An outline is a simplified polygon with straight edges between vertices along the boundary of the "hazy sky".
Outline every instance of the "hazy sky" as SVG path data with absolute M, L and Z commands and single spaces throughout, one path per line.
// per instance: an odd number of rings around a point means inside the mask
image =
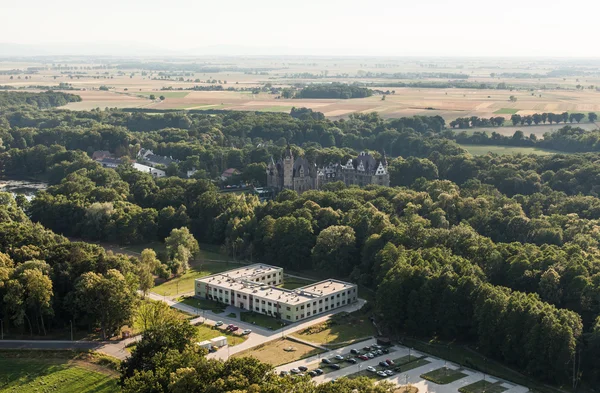
M 51 0 L 10 1 L 0 0 L 0 10 L 4 16 L 0 28 L 0 42 L 7 43 L 46 45 L 84 44 L 88 47 L 95 44 L 105 48 L 106 44 L 198 55 L 204 50 L 215 51 L 215 46 L 226 46 L 228 51 L 260 54 L 369 55 L 401 56 L 405 55 L 532 56 L 600 57 L 597 40 L 600 35 L 595 20 L 600 11 L 600 0 L 573 0 L 566 2 L 554 0 L 506 0 L 493 2 L 481 0 L 417 0 L 408 2 L 403 0 L 171 0 Z

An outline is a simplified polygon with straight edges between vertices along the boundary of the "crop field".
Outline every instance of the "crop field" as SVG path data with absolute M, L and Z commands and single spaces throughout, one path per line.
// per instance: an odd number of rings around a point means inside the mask
M 559 152 L 551 150 L 544 149 L 532 147 L 518 147 L 508 146 L 486 145 L 475 145 L 461 144 L 460 146 L 465 149 L 470 153 L 475 156 L 480 155 L 485 155 L 489 153 L 492 153 L 500 155 L 507 154 L 530 154 L 541 155 L 562 154 L 566 154 L 563 152 Z
M 47 64 L 19 62 L 0 62 L 0 70 L 21 69 L 43 65 L 48 68 L 25 78 L 20 76 L 10 79 L 10 75 L 0 75 L 0 85 L 18 88 L 39 88 L 65 83 L 71 84 L 82 98 L 82 102 L 67 104 L 66 109 L 85 110 L 96 108 L 203 109 L 218 109 L 248 111 L 288 112 L 293 106 L 311 108 L 331 118 L 342 118 L 354 113 L 376 112 L 385 118 L 419 115 L 439 115 L 448 121 L 461 117 L 477 116 L 481 117 L 502 116 L 509 118 L 513 114 L 527 115 L 539 112 L 600 112 L 600 77 L 591 72 L 583 77 L 534 77 L 564 67 L 549 60 L 522 62 L 508 59 L 499 63 L 484 59 L 431 59 L 435 66 L 433 70 L 424 69 L 422 62 L 415 59 L 371 59 L 317 58 L 304 61 L 291 61 L 287 58 L 256 58 L 210 59 L 210 65 L 229 67 L 269 68 L 265 73 L 234 71 L 206 72 L 188 72 L 174 71 L 173 77 L 151 70 L 135 69 L 119 70 L 117 60 L 101 70 L 90 69 L 88 61 L 70 60 L 69 64 L 88 68 L 75 76 L 53 69 Z M 391 92 L 384 101 L 380 95 L 357 99 L 285 99 L 266 91 L 256 92 L 257 88 L 270 84 L 274 87 L 285 88 L 296 84 L 327 83 L 331 82 L 372 84 L 374 89 Z M 426 76 L 433 73 L 464 74 L 469 77 L 461 80 L 474 84 L 486 84 L 490 89 L 397 87 L 399 83 L 446 83 L 454 78 Z M 185 90 L 197 86 L 206 87 L 219 85 L 224 89 L 220 91 Z M 515 87 L 515 89 L 495 89 L 500 82 Z M 149 100 L 151 94 L 166 97 L 162 102 Z M 514 77 L 503 73 L 526 73 L 532 77 Z M 383 61 L 387 64 L 384 70 L 377 66 Z M 105 86 L 110 91 L 99 91 L 100 86 Z M 381 74 L 398 75 L 397 79 Z M 509 100 L 510 96 L 516 96 L 516 102 Z M 229 87 L 238 91 L 228 91 Z M 186 66 L 180 63 L 183 71 Z

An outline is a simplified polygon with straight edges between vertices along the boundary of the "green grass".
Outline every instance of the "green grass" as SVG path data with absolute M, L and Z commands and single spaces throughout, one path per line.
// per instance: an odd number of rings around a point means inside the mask
M 232 318 L 237 318 L 237 314 L 235 313 L 229 313 L 227 316 L 227 317 Z
M 199 342 L 212 339 L 221 336 L 227 337 L 228 345 L 233 346 L 240 344 L 246 340 L 246 336 L 237 335 L 217 328 L 212 328 L 206 325 L 196 325 L 197 333 L 197 338 Z
M 120 391 L 117 382 L 116 373 L 106 370 L 101 366 L 84 361 L 71 359 L 61 355 L 54 357 L 51 352 L 39 356 L 27 351 L 18 357 L 9 356 L 5 353 L 0 352 L 0 393 L 30 392 L 83 393 L 111 393 Z
M 226 305 L 218 302 L 206 299 L 197 298 L 193 297 L 184 297 L 177 299 L 179 302 L 190 306 L 204 310 L 209 310 L 217 314 L 223 313 L 225 311 Z
M 444 367 L 437 369 L 432 371 L 421 375 L 421 378 L 428 380 L 437 384 L 448 384 L 458 380 L 467 376 L 467 375 L 457 370 L 454 370 Z
M 253 357 L 263 362 L 276 366 L 289 363 L 325 352 L 323 350 L 300 343 L 286 339 L 277 339 L 234 354 L 233 357 Z
M 492 113 L 496 114 L 516 114 L 519 110 L 520 109 L 508 108 L 502 108 L 496 111 Z
M 181 276 L 179 277 L 173 278 L 158 285 L 151 289 L 152 292 L 162 295 L 172 296 L 194 292 L 194 281 L 198 278 L 244 266 L 233 262 L 217 262 L 207 261 L 207 259 L 217 259 L 215 258 L 205 258 L 201 257 L 190 262 L 190 270 Z M 202 254 L 214 254 L 205 252 Z
M 242 321 L 273 330 L 279 329 L 286 324 L 273 317 L 266 315 L 258 313 L 252 312 L 242 312 L 240 315 Z
M 481 145 L 461 144 L 459 145 L 473 155 L 485 155 L 489 152 L 501 155 L 506 154 L 530 154 L 541 155 L 564 154 L 568 154 L 568 153 L 545 149 L 533 147 L 518 147 L 508 146 L 486 145 Z
M 422 366 L 426 365 L 430 363 L 429 361 L 423 358 L 421 358 L 404 364 L 402 364 L 394 369 L 397 372 L 405 372 Z
M 278 287 L 280 287 L 285 289 L 289 289 L 291 290 L 306 286 L 315 282 L 294 277 L 284 277 L 284 283 Z
M 376 334 L 376 331 L 370 320 L 368 315 L 360 311 L 352 313 L 341 313 L 334 316 L 328 321 L 320 324 L 313 325 L 291 335 L 317 344 L 331 344 L 350 343 Z
M 154 92 L 138 92 L 134 93 L 137 95 L 141 95 L 147 97 L 151 96 L 149 95 L 154 95 L 157 99 L 161 96 L 164 96 L 166 98 L 182 98 L 186 97 L 189 93 L 190 92 L 180 91 L 158 91 Z
M 509 389 L 501 386 L 501 382 L 492 383 L 488 381 L 481 380 L 472 384 L 459 388 L 459 392 L 464 393 L 501 393 Z

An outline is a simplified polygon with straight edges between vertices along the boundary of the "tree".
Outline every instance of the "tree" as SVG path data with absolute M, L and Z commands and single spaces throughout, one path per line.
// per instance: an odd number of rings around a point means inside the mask
M 597 120 L 598 116 L 595 112 L 592 112 L 588 113 L 588 118 L 590 122 L 595 122 Z
M 512 94 L 509 98 L 509 99 L 511 102 L 515 102 L 517 101 L 517 97 L 513 95 Z
M 312 254 L 313 268 L 321 270 L 336 270 L 341 276 L 348 276 L 358 261 L 358 252 L 356 246 L 356 238 L 354 230 L 348 226 L 330 226 L 322 231 L 317 237 L 316 243 L 312 250 Z
M 150 100 L 155 100 L 156 98 L 154 94 L 151 94 L 149 97 Z
M 162 101 L 166 100 L 165 99 L 165 96 L 163 95 L 162 95 L 158 98 Z
M 154 250 L 150 249 L 144 249 L 141 254 L 139 261 L 138 272 L 140 285 L 140 289 L 145 296 L 150 289 L 154 286 L 154 278 L 153 274 L 157 274 L 157 272 L 160 272 L 159 267 L 162 265 L 158 259 Z
M 84 273 L 78 281 L 75 287 L 75 303 L 77 307 L 77 314 L 83 317 L 87 322 L 100 328 L 104 339 L 117 333 L 120 328 L 131 321 L 137 300 L 135 290 L 137 286 L 135 281 L 127 280 L 123 274 L 117 270 L 111 268 L 105 275 L 93 272 Z
M 176 255 L 179 250 L 179 246 L 182 246 L 188 249 L 192 256 L 196 256 L 200 251 L 198 243 L 187 227 L 180 227 L 182 228 L 172 230 L 169 236 L 165 239 L 165 243 L 168 254 L 172 258 Z
M 154 329 L 171 324 L 174 324 L 182 320 L 182 315 L 162 301 L 157 301 L 147 300 L 140 303 L 140 305 L 135 309 L 136 323 L 140 326 L 142 333 L 150 329 Z

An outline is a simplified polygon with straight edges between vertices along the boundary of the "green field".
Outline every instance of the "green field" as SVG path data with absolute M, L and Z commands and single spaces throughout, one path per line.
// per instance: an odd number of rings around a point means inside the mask
M 273 317 L 267 315 L 251 312 L 242 312 L 240 315 L 242 321 L 263 327 L 268 329 L 275 330 L 280 328 L 286 325 L 280 321 Z
M 376 331 L 369 318 L 365 313 L 359 311 L 354 313 L 341 313 L 334 316 L 328 321 L 320 324 L 314 325 L 293 334 L 291 335 L 317 344 L 332 344 L 351 343 L 358 340 L 375 335 Z
M 197 338 L 199 342 L 212 339 L 221 336 L 227 337 L 228 345 L 233 346 L 240 344 L 246 340 L 246 336 L 232 334 L 223 330 L 215 328 L 205 325 L 196 325 L 197 333 Z
M 472 384 L 459 388 L 459 392 L 464 393 L 501 393 L 509 389 L 501 386 L 501 382 L 492 383 L 488 381 L 481 380 Z
M 151 95 L 155 95 L 156 98 L 160 98 L 158 97 L 163 96 L 166 98 L 182 98 L 186 97 L 189 93 L 190 92 L 178 91 L 158 91 L 154 92 L 138 92 L 134 93 L 137 95 L 141 95 L 147 97 Z
M 18 358 L 7 356 L 0 352 L 0 393 L 32 392 L 57 393 L 112 393 L 120 391 L 117 382 L 116 373 L 97 365 L 83 361 L 70 359 L 64 356 L 53 358 L 51 354 L 45 354 L 41 356 L 34 355 L 30 357 L 26 354 Z
M 203 310 L 209 310 L 217 314 L 224 313 L 226 306 L 225 304 L 210 300 L 192 297 L 183 297 L 176 300 L 180 301 L 178 302 Z
M 460 144 L 461 147 L 467 150 L 470 154 L 475 155 L 485 155 L 489 153 L 489 152 L 500 155 L 513 154 L 530 154 L 541 155 L 564 154 L 569 154 L 567 153 L 544 149 L 532 147 L 519 147 L 507 146 L 485 145 L 480 145 Z
M 467 376 L 467 375 L 457 370 L 450 369 L 445 367 L 443 367 L 421 375 L 421 378 L 428 380 L 437 384 L 448 384 L 458 380 Z
M 306 286 L 315 282 L 294 277 L 285 277 L 284 275 L 284 283 L 278 287 L 280 287 L 286 289 L 291 289 L 289 290 L 295 289 Z
M 496 111 L 492 113 L 496 114 L 516 114 L 519 110 L 520 109 L 508 108 L 502 108 Z

